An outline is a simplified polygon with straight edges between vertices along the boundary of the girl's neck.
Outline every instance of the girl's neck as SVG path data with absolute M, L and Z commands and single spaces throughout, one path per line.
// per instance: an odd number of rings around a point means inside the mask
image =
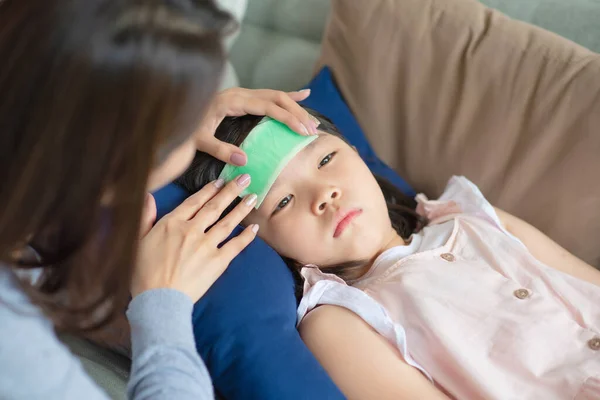
M 394 247 L 401 246 L 405 246 L 406 244 L 402 237 L 398 235 L 396 231 L 392 228 L 390 228 L 390 232 L 386 237 L 381 247 L 371 259 L 367 261 L 350 262 L 339 265 L 327 267 L 323 267 L 323 272 L 332 273 L 339 276 L 347 282 L 356 281 L 366 274 L 372 267 L 376 259 L 385 251 Z
M 387 242 L 383 247 L 377 256 L 378 256 L 384 252 L 394 247 L 403 246 L 407 245 L 407 242 L 392 228 L 388 238 Z
M 392 248 L 400 246 L 404 246 L 408 243 L 392 228 L 390 228 L 389 234 L 384 241 L 382 246 L 378 252 L 372 257 L 368 264 L 364 268 L 362 272 L 363 275 L 367 273 L 372 267 L 378 257 L 386 251 Z

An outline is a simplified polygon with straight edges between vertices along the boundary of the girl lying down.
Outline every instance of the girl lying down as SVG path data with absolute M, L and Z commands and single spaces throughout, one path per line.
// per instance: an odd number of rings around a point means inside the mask
M 300 336 L 349 399 L 534 399 L 600 399 L 600 272 L 573 256 L 529 224 L 491 206 L 476 186 L 464 177 L 453 177 L 439 200 L 429 200 L 422 194 L 412 201 L 388 183 L 374 176 L 354 149 L 343 140 L 334 126 L 322 116 L 309 110 L 320 122 L 318 139 L 304 143 L 278 122 L 251 116 L 225 119 L 217 131 L 217 138 L 244 147 L 249 157 L 247 169 L 222 171 L 225 164 L 199 152 L 192 166 L 178 182 L 194 192 L 221 175 L 229 179 L 243 171 L 251 173 L 259 204 L 244 223 L 260 225 L 259 236 L 274 248 L 303 279 L 303 292 L 298 311 Z

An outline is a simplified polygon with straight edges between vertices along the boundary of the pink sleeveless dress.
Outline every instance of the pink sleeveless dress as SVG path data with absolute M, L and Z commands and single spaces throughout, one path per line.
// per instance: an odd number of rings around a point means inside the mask
M 367 274 L 349 285 L 334 275 L 324 273 L 317 268 L 304 268 L 305 292 L 298 309 L 298 321 L 318 305 L 327 304 L 344 307 L 354 312 L 397 347 L 407 363 L 417 368 L 437 386 L 451 397 L 458 399 L 539 400 L 569 399 L 584 400 L 600 399 L 600 288 L 549 267 L 535 259 L 521 242 L 503 228 L 494 210 L 474 184 L 462 177 L 453 177 L 439 201 L 430 201 L 423 195 L 417 196 L 419 212 L 428 217 L 431 222 L 423 231 L 412 236 L 408 245 L 390 249 L 379 257 Z

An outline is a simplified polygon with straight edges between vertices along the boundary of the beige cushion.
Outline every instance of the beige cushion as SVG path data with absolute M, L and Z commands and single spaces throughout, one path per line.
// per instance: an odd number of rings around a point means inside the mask
M 439 195 L 451 175 L 464 175 L 475 182 L 492 203 L 532 223 L 575 254 L 596 265 L 600 265 L 600 81 L 600 56 L 550 32 L 509 18 L 472 0 L 333 0 L 331 17 L 325 34 L 320 62 L 331 67 L 343 94 L 377 152 L 418 190 L 435 197 Z

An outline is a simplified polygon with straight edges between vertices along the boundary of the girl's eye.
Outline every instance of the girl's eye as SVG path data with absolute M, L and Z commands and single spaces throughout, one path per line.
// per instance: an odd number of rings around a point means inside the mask
M 319 164 L 319 169 L 330 162 L 334 156 L 335 156 L 336 152 L 334 152 L 329 154 L 324 158 L 323 158 Z
M 293 197 L 293 195 L 289 195 L 280 201 L 280 202 L 277 206 L 274 211 L 275 213 L 281 210 L 287 206 L 292 199 Z

